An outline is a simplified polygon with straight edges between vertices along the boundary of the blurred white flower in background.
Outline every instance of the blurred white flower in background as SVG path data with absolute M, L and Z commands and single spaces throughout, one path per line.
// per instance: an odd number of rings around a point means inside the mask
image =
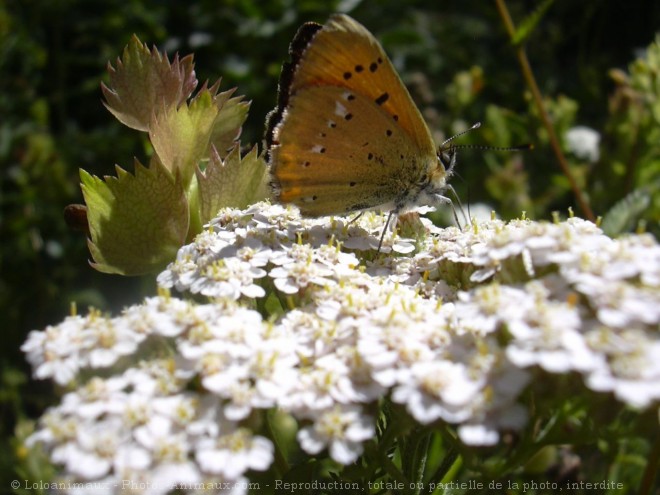
M 585 126 L 577 126 L 568 130 L 565 135 L 566 143 L 568 150 L 578 158 L 587 160 L 592 163 L 598 162 L 600 154 L 599 146 L 601 135 L 595 130 Z

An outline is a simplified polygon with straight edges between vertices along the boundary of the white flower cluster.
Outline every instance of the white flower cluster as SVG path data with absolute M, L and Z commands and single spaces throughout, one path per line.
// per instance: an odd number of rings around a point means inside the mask
M 41 429 L 30 438 L 29 443 L 39 442 L 50 447 L 52 460 L 63 465 L 69 482 L 78 483 L 97 481 L 95 493 L 115 493 L 132 490 L 137 493 L 164 494 L 182 486 L 203 486 L 226 487 L 226 492 L 242 493 L 248 484 L 244 474 L 248 469 L 265 470 L 271 465 L 274 448 L 270 441 L 240 426 L 229 408 L 224 408 L 221 396 L 192 390 L 192 380 L 204 372 L 204 365 L 222 353 L 213 353 L 213 346 L 227 347 L 232 336 L 244 335 L 245 339 L 256 338 L 245 330 L 252 329 L 257 333 L 265 328 L 257 312 L 234 305 L 197 305 L 171 297 L 156 297 L 128 309 L 120 316 L 112 319 L 93 314 L 85 318 L 69 317 L 61 325 L 30 334 L 24 348 L 39 377 L 49 376 L 62 385 L 73 376 L 82 380 L 84 369 L 116 365 L 117 373 L 107 378 L 93 376 L 75 390 L 65 395 L 60 405 L 49 410 L 41 420 Z M 146 341 L 128 368 L 121 372 L 118 368 L 127 347 L 121 340 L 132 342 Z M 96 334 L 103 329 L 107 338 L 94 340 L 100 349 L 93 348 L 87 336 Z M 171 357 L 171 350 L 161 345 L 173 338 L 177 352 Z M 194 351 L 203 342 L 209 343 L 203 358 Z M 93 360 L 96 352 L 101 352 L 103 360 Z M 224 355 L 238 355 L 235 350 Z
M 614 241 L 589 222 L 573 218 L 561 223 L 492 220 L 461 229 L 440 229 L 411 215 L 400 220 L 401 230 L 424 234 L 415 240 L 387 234 L 380 254 L 376 253 L 385 218 L 368 212 L 351 223 L 342 219 L 302 220 L 294 210 L 262 203 L 245 210 L 225 209 L 194 243 L 180 249 L 177 259 L 157 278 L 161 288 L 209 296 L 211 303 L 199 304 L 162 294 L 111 319 L 94 313 L 86 317 L 72 317 L 42 332 L 32 332 L 23 347 L 39 378 L 51 377 L 58 383 L 80 386 L 47 414 L 32 439 L 50 447 L 53 461 L 64 465 L 67 475 L 77 479 L 163 479 L 177 483 L 204 480 L 242 480 L 249 469 L 268 469 L 273 457 L 273 444 L 240 425 L 256 411 L 276 407 L 299 420 L 297 439 L 302 449 L 313 456 L 327 448 L 332 459 L 347 465 L 361 455 L 364 442 L 376 436 L 374 403 L 387 395 L 423 425 L 440 420 L 457 424 L 459 436 L 465 444 L 486 445 L 497 443 L 500 430 L 523 428 L 528 414 L 518 397 L 530 383 L 532 368 L 550 373 L 579 373 L 590 390 L 606 392 L 635 407 L 647 407 L 660 399 L 660 247 L 651 236 L 637 235 Z M 118 376 L 87 379 L 96 367 Z M 98 441 L 100 431 L 111 439 Z

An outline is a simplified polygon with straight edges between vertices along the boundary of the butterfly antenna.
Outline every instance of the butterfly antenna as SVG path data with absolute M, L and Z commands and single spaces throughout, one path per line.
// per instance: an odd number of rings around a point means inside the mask
M 498 147 L 486 145 L 466 144 L 452 145 L 452 149 L 472 149 L 488 151 L 526 151 L 534 149 L 533 143 L 527 143 L 519 145 L 507 147 Z
M 440 148 L 443 149 L 447 146 L 446 145 L 455 139 L 476 129 L 480 128 L 481 124 L 480 122 L 477 122 L 474 124 L 469 128 L 452 136 L 448 138 L 441 144 Z
M 464 144 L 454 145 L 451 146 L 452 149 L 473 149 L 482 150 L 505 151 L 521 151 L 532 150 L 534 147 L 532 143 L 526 143 L 524 144 L 507 147 L 497 147 L 485 145 Z M 443 149 L 447 148 L 447 144 L 450 143 L 457 138 L 481 127 L 481 122 L 477 122 L 471 126 L 471 127 L 448 138 L 441 144 L 440 149 Z

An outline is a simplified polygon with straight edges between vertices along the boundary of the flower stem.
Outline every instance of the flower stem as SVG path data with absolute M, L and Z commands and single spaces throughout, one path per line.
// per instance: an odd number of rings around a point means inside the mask
M 289 472 L 290 467 L 282 451 L 279 440 L 278 434 L 273 427 L 272 418 L 275 411 L 271 409 L 265 413 L 265 419 L 264 423 L 265 431 L 268 437 L 272 442 L 274 446 L 274 454 L 275 468 L 278 474 L 282 476 Z
M 660 436 L 657 437 L 651 452 L 648 458 L 648 460 L 640 486 L 639 495 L 650 495 L 652 492 L 652 488 L 654 485 L 654 480 L 658 473 L 660 465 Z
M 458 450 L 454 446 L 449 446 L 447 450 L 444 458 L 442 462 L 438 468 L 433 474 L 429 480 L 429 484 L 431 484 L 434 486 L 438 486 L 439 484 L 449 471 L 455 464 L 459 456 Z
M 416 440 L 413 465 L 413 470 L 411 474 L 412 482 L 413 480 L 415 488 L 412 492 L 416 495 L 422 494 L 423 490 L 424 475 L 426 468 L 431 435 L 429 431 L 425 429 L 421 432 Z
M 521 44 L 516 47 L 516 53 L 522 72 L 527 84 L 531 91 L 542 121 L 545 128 L 548 133 L 551 146 L 562 170 L 569 182 L 572 190 L 580 207 L 588 220 L 595 222 L 595 216 L 571 172 L 565 157 L 561 149 L 560 143 L 549 115 L 544 104 L 541 92 L 537 84 L 530 64 L 526 54 L 525 47 Z M 496 4 L 501 17 L 511 40 L 513 40 L 515 35 L 515 28 L 509 12 L 507 8 L 505 0 L 496 0 Z

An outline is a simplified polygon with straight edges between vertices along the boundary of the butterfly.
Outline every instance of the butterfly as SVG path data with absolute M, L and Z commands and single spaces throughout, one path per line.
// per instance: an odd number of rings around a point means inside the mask
M 434 205 L 451 201 L 442 195 L 455 164 L 456 156 L 454 147 L 444 145 L 437 149 L 429 129 L 406 88 L 380 44 L 366 28 L 347 15 L 335 14 L 324 24 L 306 23 L 298 31 L 289 48 L 291 60 L 283 64 L 280 78 L 277 106 L 267 117 L 265 138 L 274 196 L 278 202 L 296 205 L 303 216 L 314 217 L 345 214 L 373 209 L 390 210 L 388 219 L 418 205 Z

